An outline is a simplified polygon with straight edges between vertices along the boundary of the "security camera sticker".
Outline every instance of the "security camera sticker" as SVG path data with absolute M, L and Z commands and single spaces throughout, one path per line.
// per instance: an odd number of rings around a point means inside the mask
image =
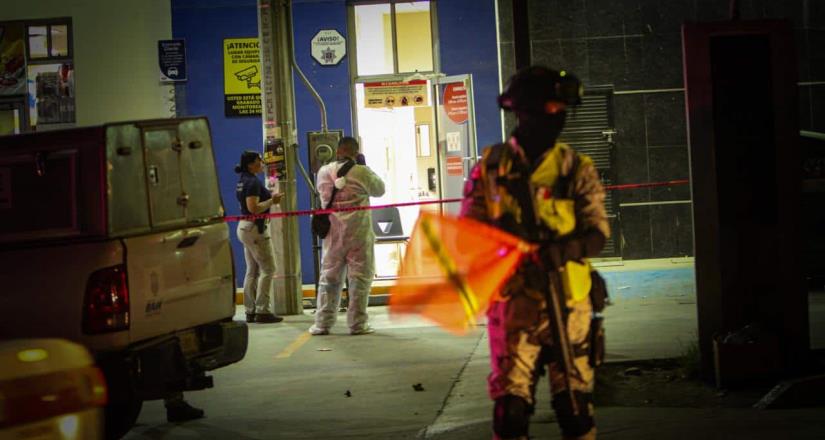
M 261 115 L 261 68 L 258 38 L 228 38 L 223 41 L 224 55 L 224 75 L 225 113 L 226 117 L 255 116 Z

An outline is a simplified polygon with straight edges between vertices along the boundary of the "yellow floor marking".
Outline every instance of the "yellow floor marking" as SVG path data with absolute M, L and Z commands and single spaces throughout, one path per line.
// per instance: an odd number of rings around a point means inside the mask
M 310 339 L 312 336 L 309 332 L 304 332 L 295 340 L 283 350 L 275 356 L 275 359 L 281 359 L 288 358 Z

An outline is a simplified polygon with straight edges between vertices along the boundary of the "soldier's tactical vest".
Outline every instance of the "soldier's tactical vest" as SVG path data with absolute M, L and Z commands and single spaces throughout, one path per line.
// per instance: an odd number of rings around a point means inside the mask
M 539 165 L 531 170 L 519 156 L 514 147 L 506 144 L 498 144 L 485 150 L 479 170 L 484 183 L 487 212 L 497 226 L 534 243 L 564 239 L 576 231 L 574 188 L 575 181 L 581 171 L 587 166 L 592 165 L 592 161 L 588 156 L 579 154 L 563 143 L 557 143 L 553 149 L 544 154 Z M 590 264 L 587 259 L 582 262 L 570 261 L 559 271 L 568 303 L 578 302 L 587 298 L 591 287 Z M 573 160 L 565 174 L 565 160 Z

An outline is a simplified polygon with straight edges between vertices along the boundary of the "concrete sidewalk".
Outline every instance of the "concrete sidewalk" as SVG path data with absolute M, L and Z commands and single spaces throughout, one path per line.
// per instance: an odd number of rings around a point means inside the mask
M 463 440 L 491 438 L 490 424 L 492 404 L 486 394 L 486 377 L 489 371 L 489 353 L 485 328 L 479 328 L 459 338 L 414 315 L 400 319 L 390 316 L 386 307 L 371 307 L 368 313 L 376 334 L 355 337 L 347 336 L 343 313 L 331 336 L 310 337 L 306 331 L 313 320 L 312 315 L 289 316 L 279 325 L 251 324 L 249 352 L 242 362 L 214 371 L 215 389 L 185 394 L 187 399 L 206 410 L 207 418 L 183 424 L 166 423 L 162 401 L 146 402 L 137 426 L 126 438 L 134 440 L 177 439 L 414 439 Z M 690 264 L 664 262 L 637 267 L 602 267 L 614 304 L 607 311 L 608 362 L 680 356 L 696 337 L 696 310 Z M 622 406 L 597 406 L 600 438 L 619 439 L 748 439 L 825 438 L 825 409 L 781 411 L 758 411 L 745 408 L 701 408 L 646 406 L 620 398 Z M 561 438 L 550 409 L 546 383 L 540 383 L 538 404 L 531 431 L 534 438 Z M 815 343 L 825 347 L 825 293 L 811 296 L 811 325 Z M 243 319 L 243 307 L 238 307 L 235 319 Z M 656 383 L 646 375 L 638 380 Z M 702 392 L 714 399 L 713 389 Z M 413 389 L 421 382 L 423 390 Z
M 658 261 L 643 267 L 608 266 L 599 268 L 607 282 L 613 305 L 606 310 L 607 362 L 680 357 L 696 339 L 696 309 L 693 268 L 691 264 Z M 636 440 L 643 439 L 825 439 L 825 396 L 821 408 L 759 411 L 751 408 L 713 408 L 604 406 L 596 408 L 599 438 Z M 470 357 L 434 422 L 422 431 L 420 438 L 443 440 L 462 440 L 490 438 L 492 405 L 486 393 L 486 377 L 489 372 L 489 350 L 486 335 L 481 335 L 482 340 Z M 562 438 L 549 403 L 549 393 L 546 378 L 538 385 L 536 413 L 531 421 L 531 437 L 543 439 Z M 825 294 L 812 294 L 810 301 L 812 347 L 825 347 Z
M 749 408 L 697 408 L 648 406 L 644 407 L 610 406 L 596 407 L 596 417 L 600 439 L 652 440 L 671 439 L 746 439 L 750 440 L 769 439 L 825 439 L 825 399 L 821 408 L 786 410 L 757 410 Z M 482 340 L 462 371 L 436 419 L 420 433 L 419 438 L 437 440 L 466 440 L 491 438 L 491 424 L 492 404 L 486 393 L 486 377 L 489 372 L 489 353 L 486 336 L 482 335 Z M 531 420 L 531 438 L 542 439 L 561 439 L 561 434 L 549 404 L 548 385 L 544 377 L 538 387 L 536 413 Z

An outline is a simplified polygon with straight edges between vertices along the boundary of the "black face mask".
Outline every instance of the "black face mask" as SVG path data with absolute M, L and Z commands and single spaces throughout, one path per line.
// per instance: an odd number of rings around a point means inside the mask
M 553 147 L 564 126 L 565 118 L 565 112 L 561 112 L 553 115 L 530 113 L 517 113 L 518 124 L 513 133 L 518 141 L 531 161 L 535 161 L 547 150 Z

